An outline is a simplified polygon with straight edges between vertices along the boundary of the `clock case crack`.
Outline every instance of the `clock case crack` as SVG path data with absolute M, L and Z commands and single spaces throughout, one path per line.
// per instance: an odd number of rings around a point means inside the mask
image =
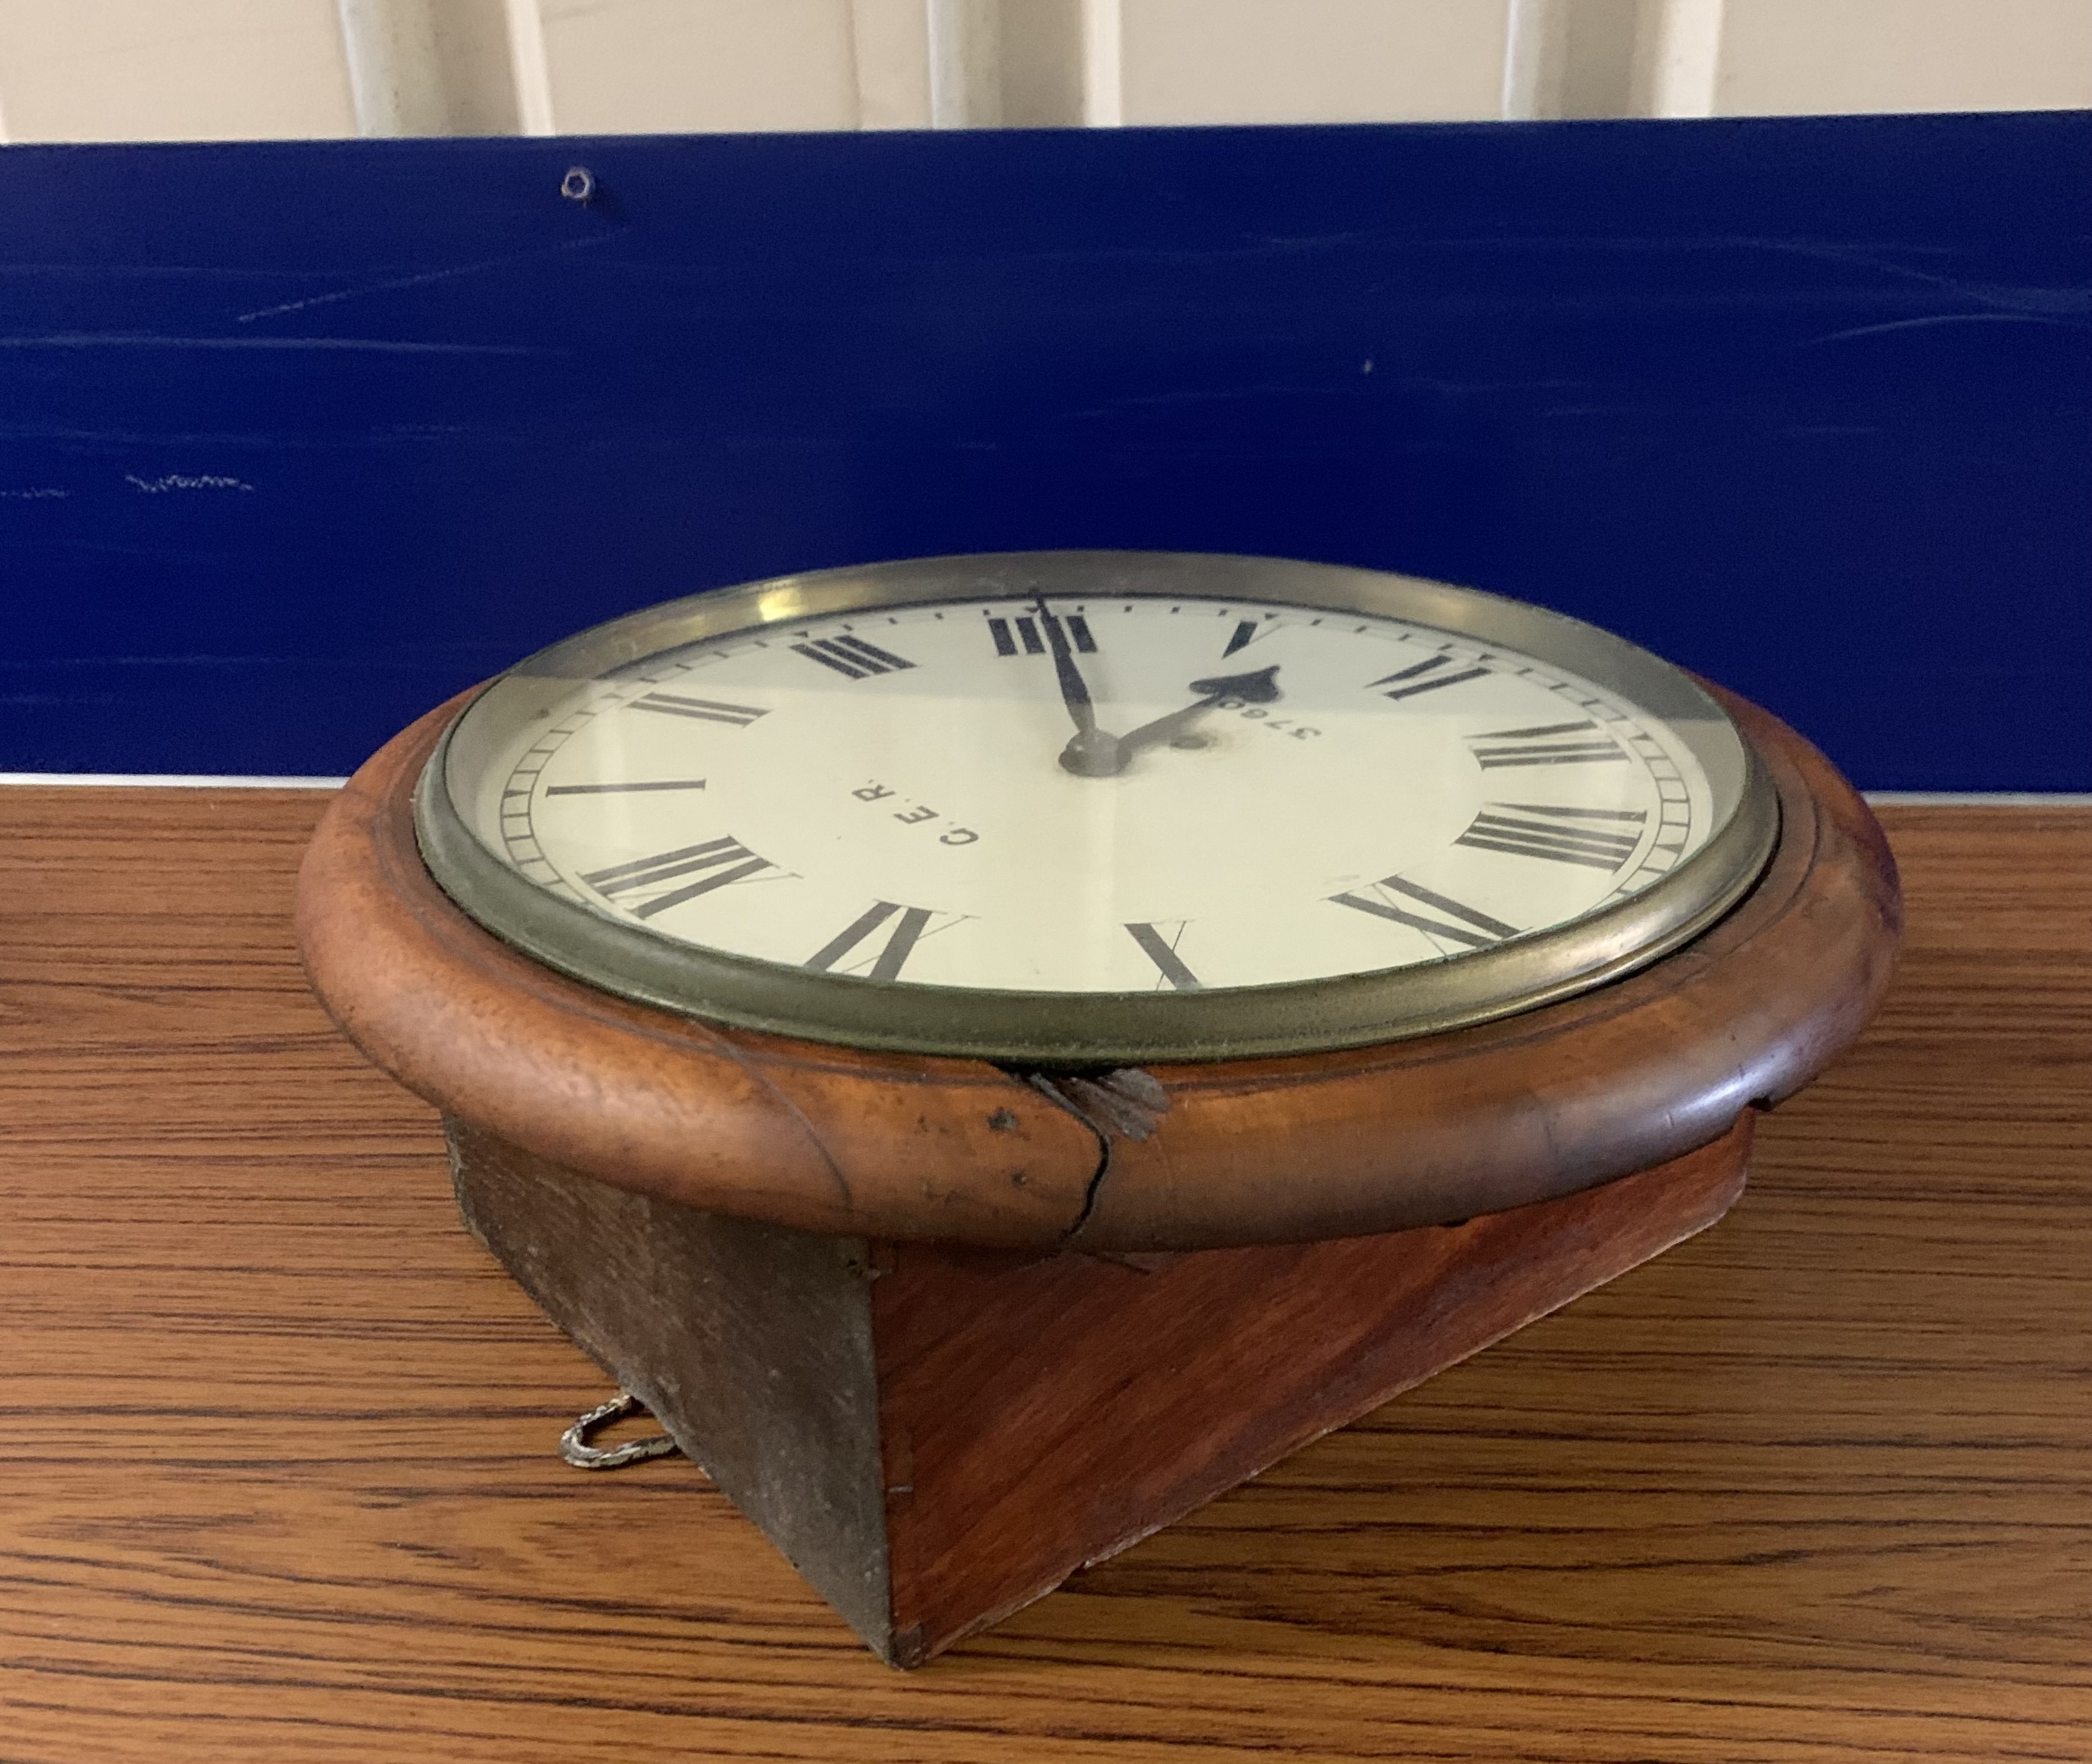
M 1166 1088 L 1148 1072 L 1136 1067 L 1113 1068 L 1093 1074 L 1047 1072 L 1002 1067 L 1089 1129 L 1098 1139 L 1099 1161 L 1086 1187 L 1083 1208 L 1062 1236 L 1064 1243 L 1077 1239 L 1094 1213 L 1111 1169 L 1114 1135 L 1141 1141 L 1152 1138 L 1170 1105 Z

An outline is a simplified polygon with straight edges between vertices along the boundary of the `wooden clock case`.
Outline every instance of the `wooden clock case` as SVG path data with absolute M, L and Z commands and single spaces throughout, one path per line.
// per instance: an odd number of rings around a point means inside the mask
M 480 928 L 431 880 L 416 848 L 412 792 L 458 700 L 404 730 L 351 780 L 316 834 L 300 879 L 297 936 L 315 990 L 344 1031 L 371 1060 L 442 1110 L 463 1216 L 527 1292 L 666 1429 L 885 1660 L 911 1667 L 1404 1389 L 1714 1222 L 1742 1191 L 1753 1115 L 1805 1086 L 1859 1031 L 1886 984 L 1900 924 L 1894 864 L 1865 805 L 1818 753 L 1763 711 L 1722 695 L 1777 785 L 1782 831 L 1768 870 L 1742 903 L 1700 937 L 1638 972 L 1571 999 L 1459 1031 L 1335 1053 L 1104 1072 L 1022 1072 L 969 1059 L 871 1053 L 715 1026 L 610 996 L 548 971 Z

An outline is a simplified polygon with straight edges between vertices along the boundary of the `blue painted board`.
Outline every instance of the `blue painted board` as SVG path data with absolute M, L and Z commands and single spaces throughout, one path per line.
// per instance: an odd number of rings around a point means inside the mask
M 328 774 L 346 771 L 420 710 L 550 639 L 629 608 L 705 587 L 805 567 L 961 550 L 1074 545 L 1232 550 L 1364 563 L 1477 584 L 1600 621 L 1770 704 L 1873 789 L 2092 789 L 2092 115 L 2053 115 L 1521 125 L 60 147 L 0 151 L 0 769 Z M 598 179 L 588 204 L 559 193 L 571 164 Z

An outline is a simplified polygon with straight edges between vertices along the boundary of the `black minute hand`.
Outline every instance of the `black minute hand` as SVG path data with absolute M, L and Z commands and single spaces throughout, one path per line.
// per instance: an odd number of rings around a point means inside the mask
M 1112 776 L 1123 767 L 1117 739 L 1097 728 L 1092 702 L 1061 621 L 1051 614 L 1042 591 L 1035 603 L 1054 662 L 1061 697 L 1077 733 L 1065 746 L 1059 758 L 1063 767 L 1081 776 Z
M 1200 714 L 1225 698 L 1233 698 L 1251 704 L 1273 703 L 1282 695 L 1276 681 L 1277 664 L 1253 672 L 1194 680 L 1187 690 L 1201 695 L 1193 704 L 1139 726 L 1118 739 L 1117 745 L 1123 757 L 1138 748 L 1173 736 Z

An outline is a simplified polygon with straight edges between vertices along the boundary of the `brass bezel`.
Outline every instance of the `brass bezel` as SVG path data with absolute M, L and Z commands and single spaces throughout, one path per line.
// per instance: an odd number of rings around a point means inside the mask
M 446 893 L 486 929 L 551 968 L 616 994 L 704 1021 L 849 1045 L 1061 1069 L 1313 1053 L 1411 1038 L 1513 1014 L 1606 984 L 1675 951 L 1725 914 L 1755 884 L 1778 841 L 1778 798 L 1751 745 L 1712 698 L 1678 668 L 1620 638 L 1564 616 L 1475 590 L 1381 572 L 1280 560 L 1173 553 L 1036 551 L 908 560 L 776 578 L 685 598 L 596 626 L 531 656 L 478 694 L 446 729 L 418 782 L 414 819 L 423 860 Z M 1693 750 L 1730 815 L 1706 846 L 1640 894 L 1553 929 L 1437 962 L 1281 984 L 1178 992 L 1078 993 L 949 988 L 815 972 L 668 940 L 635 923 L 540 888 L 482 844 L 456 806 L 458 772 L 495 750 L 539 701 L 644 659 L 741 630 L 865 609 L 1039 592 L 1057 598 L 1228 597 L 1387 615 L 1515 650 L 1570 672 L 1664 720 Z

